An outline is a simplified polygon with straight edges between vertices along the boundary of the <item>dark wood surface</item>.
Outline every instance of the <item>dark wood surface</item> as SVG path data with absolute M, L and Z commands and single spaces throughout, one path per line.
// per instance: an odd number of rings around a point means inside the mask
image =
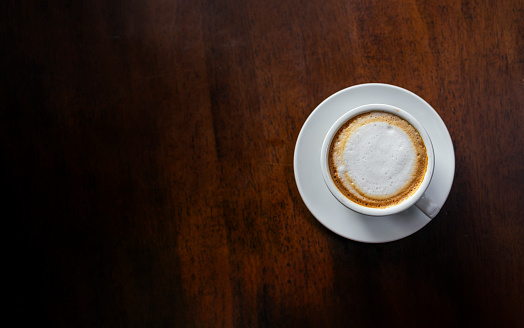
M 0 2 L 2 186 L 7 195 L 3 197 L 4 246 L 8 311 L 22 327 L 31 322 L 60 327 L 326 327 L 449 326 L 524 327 L 524 283 L 523 154 L 524 78 L 524 1 L 367 1 L 296 1 L 188 0 L 180 1 Z M 293 149 L 303 123 L 320 102 L 338 90 L 368 81 L 398 85 L 419 94 L 434 107 L 448 127 L 455 148 L 456 170 L 452 190 L 439 216 L 416 234 L 390 244 L 365 244 L 347 240 L 327 230 L 308 211 L 297 190 L 293 170 Z

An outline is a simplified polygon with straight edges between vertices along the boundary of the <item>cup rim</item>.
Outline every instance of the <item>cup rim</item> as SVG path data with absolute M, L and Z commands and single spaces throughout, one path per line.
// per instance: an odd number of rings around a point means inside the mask
M 423 126 L 410 114 L 404 110 L 398 107 L 386 104 L 367 104 L 352 109 L 347 112 L 338 119 L 331 127 L 324 139 L 321 150 L 321 168 L 324 180 L 329 190 L 338 201 L 348 208 L 358 213 L 373 216 L 383 216 L 395 214 L 403 211 L 414 205 L 423 195 L 430 183 L 433 174 L 435 162 L 433 146 L 429 135 Z M 335 184 L 332 179 L 329 168 L 329 150 L 334 136 L 341 126 L 353 117 L 370 111 L 382 111 L 397 115 L 406 120 L 415 127 L 421 136 L 425 144 L 428 157 L 428 162 L 427 169 L 422 182 L 420 186 L 411 197 L 399 204 L 385 208 L 371 208 L 355 203 L 344 196 Z

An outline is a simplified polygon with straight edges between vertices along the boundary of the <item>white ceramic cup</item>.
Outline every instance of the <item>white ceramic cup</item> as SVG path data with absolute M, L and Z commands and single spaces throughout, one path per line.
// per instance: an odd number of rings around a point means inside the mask
M 438 213 L 440 209 L 432 200 L 424 194 L 431 180 L 433 174 L 435 163 L 435 157 L 432 144 L 429 135 L 421 124 L 411 115 L 400 108 L 385 104 L 368 104 L 351 110 L 338 119 L 332 126 L 328 132 L 324 140 L 321 151 L 321 166 L 323 177 L 328 188 L 335 198 L 346 207 L 356 212 L 367 215 L 374 216 L 381 216 L 392 215 L 403 211 L 415 205 L 430 218 L 434 218 Z M 364 206 L 356 203 L 347 198 L 337 187 L 333 181 L 329 167 L 329 150 L 334 136 L 341 126 L 353 117 L 371 111 L 381 111 L 394 114 L 409 122 L 418 131 L 424 142 L 426 148 L 428 159 L 427 169 L 423 180 L 418 189 L 408 198 L 399 204 L 385 208 L 373 208 Z

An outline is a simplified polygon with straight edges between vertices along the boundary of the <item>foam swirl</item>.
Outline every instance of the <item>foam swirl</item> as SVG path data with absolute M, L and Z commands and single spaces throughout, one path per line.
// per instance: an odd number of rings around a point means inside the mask
M 330 169 L 336 185 L 346 197 L 362 205 L 370 207 L 388 207 L 398 204 L 414 193 L 421 183 L 427 168 L 427 157 L 425 145 L 417 130 L 408 122 L 398 116 L 386 112 L 372 111 L 357 116 L 342 126 L 335 135 L 330 150 Z

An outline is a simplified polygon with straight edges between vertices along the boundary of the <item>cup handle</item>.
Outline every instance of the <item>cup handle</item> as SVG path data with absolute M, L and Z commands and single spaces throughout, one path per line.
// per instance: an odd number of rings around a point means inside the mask
M 415 204 L 423 213 L 431 219 L 432 219 L 439 213 L 440 209 L 440 207 L 436 205 L 433 201 L 424 194 L 423 195 Z

